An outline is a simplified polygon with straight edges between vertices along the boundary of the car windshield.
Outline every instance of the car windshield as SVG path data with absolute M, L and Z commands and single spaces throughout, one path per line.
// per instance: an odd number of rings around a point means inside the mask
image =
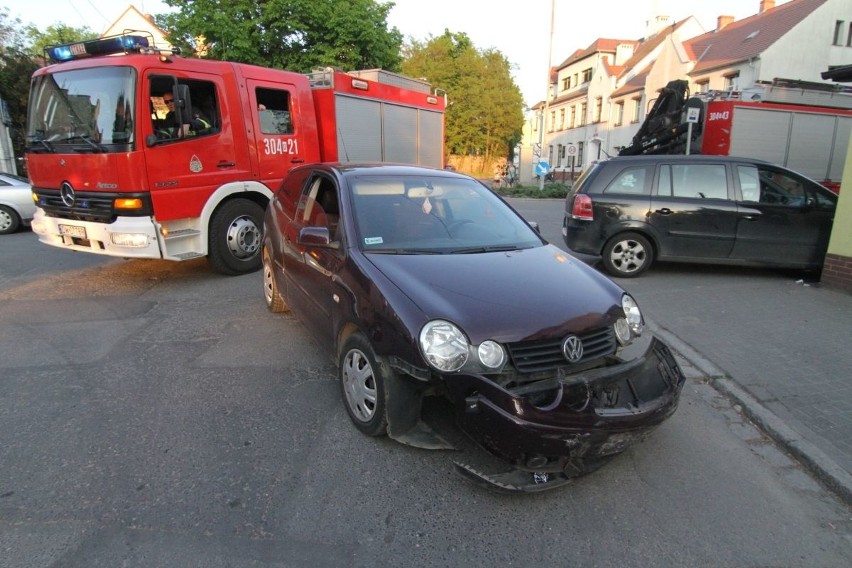
M 351 197 L 360 248 L 366 252 L 390 254 L 449 254 L 506 251 L 541 246 L 544 242 L 517 214 L 483 185 L 471 179 L 411 175 L 407 176 L 366 176 L 350 179 Z

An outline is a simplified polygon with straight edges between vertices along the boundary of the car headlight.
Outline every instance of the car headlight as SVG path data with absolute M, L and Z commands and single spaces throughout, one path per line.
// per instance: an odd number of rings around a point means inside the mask
M 447 372 L 457 371 L 464 366 L 468 359 L 469 343 L 462 331 L 452 323 L 442 320 L 433 320 L 424 325 L 420 333 L 419 340 L 421 349 L 428 363 L 440 371 Z
M 477 351 L 478 357 L 481 363 L 486 367 L 492 369 L 496 369 L 502 366 L 505 360 L 505 351 L 501 345 L 491 340 L 487 340 L 480 344 Z
M 617 320 L 614 325 L 616 336 L 620 344 L 625 345 L 631 342 L 633 338 L 640 336 L 643 330 L 644 322 L 641 312 L 635 300 L 628 294 L 622 295 L 622 308 L 624 313 L 624 317 Z

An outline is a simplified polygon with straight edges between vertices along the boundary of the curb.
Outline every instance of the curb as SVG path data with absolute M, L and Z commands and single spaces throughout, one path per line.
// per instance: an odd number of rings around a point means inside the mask
M 708 359 L 672 333 L 654 322 L 646 321 L 651 331 L 666 342 L 671 348 L 708 378 L 710 383 L 715 389 L 741 406 L 745 415 L 808 470 L 826 487 L 844 501 L 846 505 L 852 505 L 852 475 L 839 465 L 822 450 L 806 440 L 744 389 L 736 383 L 735 379 L 719 368 Z

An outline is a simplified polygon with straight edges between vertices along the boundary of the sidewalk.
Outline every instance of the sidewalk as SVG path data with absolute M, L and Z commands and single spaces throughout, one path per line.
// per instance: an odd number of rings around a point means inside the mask
M 708 284 L 697 306 L 693 296 L 690 305 L 676 306 L 680 301 L 676 295 L 652 302 L 650 327 L 681 355 L 699 376 L 710 378 L 715 387 L 735 400 L 749 417 L 847 503 L 852 505 L 852 295 L 792 280 L 754 280 L 746 278 L 733 288 L 720 289 Z M 657 325 L 654 312 L 662 315 Z

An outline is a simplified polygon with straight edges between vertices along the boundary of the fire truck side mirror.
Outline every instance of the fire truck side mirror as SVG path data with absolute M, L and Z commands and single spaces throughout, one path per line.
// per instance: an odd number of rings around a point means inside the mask
M 188 85 L 183 84 L 179 84 L 174 87 L 173 94 L 174 92 L 176 116 L 180 119 L 180 124 L 189 124 L 192 119 L 192 107 L 189 89 Z

